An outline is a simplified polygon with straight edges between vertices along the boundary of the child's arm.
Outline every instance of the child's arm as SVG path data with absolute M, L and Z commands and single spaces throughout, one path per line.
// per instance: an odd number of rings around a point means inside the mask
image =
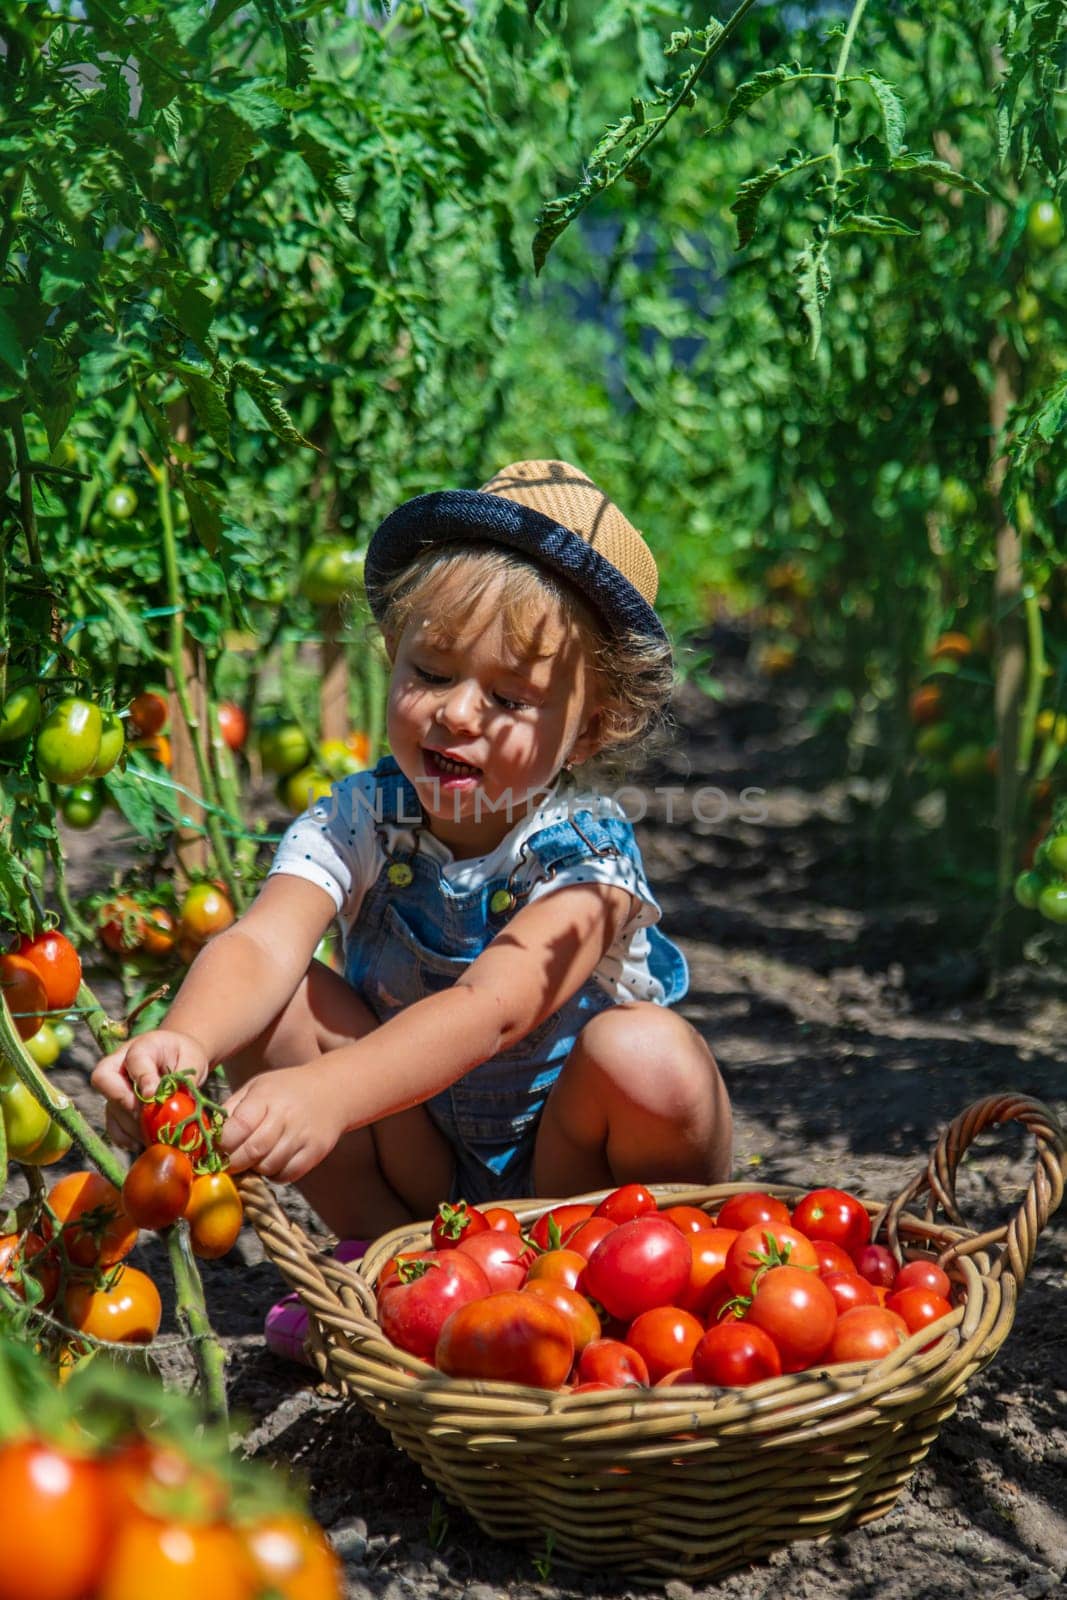
M 116 1133 L 137 1142 L 137 1090 L 149 1097 L 165 1073 L 183 1071 L 201 1081 L 212 1064 L 254 1039 L 289 1002 L 305 973 L 319 941 L 336 913 L 333 901 L 323 888 L 295 876 L 279 875 L 267 880 L 250 909 L 231 927 L 211 940 L 195 959 L 161 1027 L 131 1039 L 98 1063 L 92 1075 L 93 1086 L 109 1101 L 109 1118 Z
M 236 1172 L 253 1167 L 284 1182 L 295 1182 L 327 1155 L 342 1134 L 425 1101 L 482 1062 L 517 1043 L 570 998 L 588 978 L 633 911 L 631 896 L 623 889 L 594 883 L 561 888 L 520 911 L 452 987 L 412 1004 L 362 1040 L 326 1054 L 313 1063 L 261 1074 L 244 1085 L 227 1101 L 228 1119 L 221 1141 Z

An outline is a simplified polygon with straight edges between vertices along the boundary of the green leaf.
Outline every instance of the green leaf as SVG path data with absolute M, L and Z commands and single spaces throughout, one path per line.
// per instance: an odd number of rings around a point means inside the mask
M 821 313 L 831 286 L 831 273 L 826 257 L 826 242 L 816 244 L 812 241 L 799 253 L 794 264 L 794 270 L 801 307 L 808 321 L 810 332 L 810 349 L 813 355 L 817 349 L 821 338 L 822 322 Z
M 168 776 L 154 763 L 132 751 L 127 755 L 125 771 L 115 769 L 102 780 L 108 793 L 138 835 L 155 844 L 162 844 L 170 835 L 174 826 L 180 819 L 180 800 Z
M 311 448 L 310 441 L 302 435 L 277 397 L 277 386 L 259 369 L 246 362 L 235 362 L 231 369 L 231 377 L 234 384 L 240 386 L 252 399 L 275 435 L 286 442 L 304 445 Z
M 146 224 L 154 233 L 165 250 L 174 255 L 180 256 L 182 252 L 180 236 L 174 221 L 170 214 L 164 207 L 153 202 L 143 202 L 142 212 Z
M 251 158 L 257 143 L 257 134 L 246 121 L 227 112 L 218 118 L 215 125 L 217 130 L 215 144 L 209 160 L 210 198 L 216 207 L 229 192 L 246 167 Z
M 917 176 L 941 183 L 949 187 L 957 188 L 979 196 L 986 196 L 988 192 L 982 184 L 943 161 L 930 156 L 902 153 L 891 160 L 891 170 L 910 172 Z
M 776 164 L 739 185 L 736 197 L 730 208 L 737 218 L 738 238 L 738 248 L 744 248 L 754 237 L 758 212 L 763 199 L 782 179 L 803 168 L 817 165 L 826 160 L 826 156 L 815 156 Z
M 219 495 L 213 486 L 186 473 L 181 480 L 182 492 L 189 511 L 190 521 L 199 539 L 211 556 L 217 553 L 222 522 L 218 506 Z
M 93 283 L 99 276 L 102 258 L 98 251 L 55 245 L 41 252 L 40 292 L 43 302 L 48 305 L 57 305 L 88 284 Z
M 152 642 L 146 625 L 138 613 L 131 609 L 128 595 L 105 583 L 99 583 L 94 586 L 93 594 L 96 600 L 104 609 L 118 641 L 132 648 L 139 656 L 150 657 L 152 652 Z
M 876 235 L 893 235 L 918 236 L 920 231 L 890 216 L 873 213 L 864 213 L 854 212 L 845 214 L 834 223 L 834 233 L 860 233 Z
M 722 119 L 711 131 L 716 133 L 724 131 L 741 115 L 767 94 L 786 82 L 797 82 L 808 78 L 812 75 L 795 61 L 759 72 L 739 86 L 732 95 Z
M 224 388 L 219 382 L 188 371 L 178 366 L 180 379 L 188 394 L 199 422 L 228 460 L 233 460 L 230 439 L 230 416 Z
M 0 304 L 0 359 L 18 378 L 24 378 L 26 373 L 25 354 L 20 344 L 16 326 L 4 307 Z
M 906 112 L 904 104 L 895 89 L 884 79 L 871 71 L 859 75 L 861 80 L 867 83 L 877 99 L 882 118 L 884 142 L 891 158 L 897 157 L 903 149 L 906 130 Z

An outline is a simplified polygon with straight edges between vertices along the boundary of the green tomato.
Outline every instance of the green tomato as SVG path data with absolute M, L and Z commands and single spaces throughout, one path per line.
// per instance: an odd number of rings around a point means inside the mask
M 263 767 L 268 771 L 281 775 L 287 775 L 306 765 L 312 752 L 309 743 L 300 727 L 291 723 L 276 723 L 262 729 L 258 736 L 258 748 Z
M 112 710 L 106 710 L 101 713 L 102 721 L 102 731 L 99 751 L 89 773 L 89 778 L 100 778 L 112 770 L 124 751 L 126 742 L 124 725 L 120 717 Z
M 1067 833 L 1059 833 L 1051 836 L 1044 841 L 1043 861 L 1049 870 L 1058 877 L 1067 878 Z
M 36 759 L 41 773 L 51 781 L 60 784 L 74 784 L 87 777 L 91 771 L 99 753 L 103 729 L 103 720 L 99 707 L 93 702 L 76 697 L 68 697 L 58 703 L 46 717 L 36 736 Z
M 315 605 L 325 606 L 337 604 L 346 595 L 359 589 L 363 580 L 364 556 L 362 551 L 343 543 L 313 543 L 305 556 L 301 569 L 298 587 L 301 594 Z
M 13 1076 L 0 1081 L 0 1111 L 3 1117 L 9 1157 L 21 1161 L 39 1145 L 46 1136 L 52 1120 L 47 1110 L 40 1105 L 26 1086 Z
M 328 797 L 332 788 L 332 779 L 324 773 L 309 766 L 279 780 L 276 791 L 282 801 L 293 814 L 298 814 L 311 806 L 317 799 Z
M 949 771 L 955 781 L 963 783 L 973 783 L 989 775 L 988 754 L 986 747 L 976 743 L 962 745 L 951 757 L 949 763 Z
M 61 1054 L 61 1047 L 53 1025 L 44 1020 L 35 1034 L 25 1041 L 25 1049 L 38 1066 L 46 1069 L 54 1064 Z
M 61 815 L 68 826 L 77 829 L 85 829 L 93 825 L 98 819 L 104 807 L 104 794 L 100 786 L 90 781 L 85 781 L 70 788 L 63 796 L 60 803 Z
M 5 699 L 0 717 L 0 744 L 22 739 L 36 727 L 41 715 L 41 702 L 39 689 L 35 683 L 17 688 Z
M 1046 885 L 1039 895 L 1038 909 L 1043 916 L 1057 924 L 1067 924 L 1067 881 L 1057 880 Z
M 1030 870 L 1019 874 L 1014 883 L 1014 895 L 1018 904 L 1026 910 L 1037 910 L 1040 895 L 1046 883 L 1040 872 Z
M 138 497 L 132 487 L 123 483 L 117 483 L 109 490 L 104 500 L 104 510 L 107 516 L 114 520 L 125 520 L 133 516 L 138 507 Z
M 75 1043 L 75 1032 L 71 1024 L 61 1019 L 50 1024 L 59 1044 L 61 1052 L 68 1049 Z
M 50 1119 L 49 1127 L 40 1143 L 21 1158 L 26 1165 L 37 1166 L 49 1165 L 59 1160 L 68 1153 L 73 1143 L 72 1137 L 55 1121 Z
M 925 760 L 932 760 L 945 754 L 955 742 L 956 734 L 951 724 L 945 721 L 921 727 L 916 733 L 915 742 L 916 753 Z
M 1059 246 L 1064 236 L 1064 221 L 1059 207 L 1053 200 L 1045 199 L 1034 202 L 1028 209 L 1026 225 L 1027 242 L 1041 252 L 1048 252 Z

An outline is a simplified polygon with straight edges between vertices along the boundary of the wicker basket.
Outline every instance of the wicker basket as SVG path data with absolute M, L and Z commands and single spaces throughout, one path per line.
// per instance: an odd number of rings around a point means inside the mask
M 492 1537 L 551 1543 L 555 1555 L 581 1565 L 643 1576 L 697 1578 L 746 1564 L 793 1540 L 824 1538 L 886 1514 L 954 1409 L 969 1379 L 990 1361 L 1011 1328 L 1019 1288 L 1033 1260 L 1037 1236 L 1063 1197 L 1064 1135 L 1048 1108 L 1025 1096 L 1003 1095 L 978 1101 L 947 1127 L 921 1174 L 886 1207 L 871 1206 L 872 1228 L 899 1256 L 934 1250 L 956 1283 L 958 1303 L 931 1348 L 929 1329 L 911 1338 L 886 1360 L 815 1369 L 732 1392 L 693 1387 L 573 1395 L 447 1377 L 388 1344 L 377 1325 L 373 1282 L 392 1252 L 426 1243 L 428 1224 L 394 1231 L 374 1244 L 357 1271 L 320 1254 L 300 1228 L 287 1219 L 261 1178 L 242 1180 L 247 1211 L 269 1254 L 308 1307 L 311 1348 L 320 1371 L 375 1416 L 448 1499 L 461 1504 Z M 953 1185 L 960 1158 L 976 1136 L 991 1126 L 1021 1122 L 1036 1139 L 1036 1168 L 1021 1204 L 1006 1226 L 980 1235 L 964 1226 Z M 667 1185 L 655 1191 L 661 1202 L 714 1207 L 749 1184 L 698 1189 Z M 520 1218 L 530 1222 L 556 1201 L 512 1202 Z M 772 1185 L 771 1192 L 793 1201 L 804 1191 Z M 924 1196 L 922 1217 L 908 1209 Z

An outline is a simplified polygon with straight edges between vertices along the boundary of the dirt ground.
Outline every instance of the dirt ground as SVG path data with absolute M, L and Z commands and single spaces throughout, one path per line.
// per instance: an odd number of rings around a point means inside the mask
M 804 686 L 766 690 L 744 668 L 737 639 L 725 638 L 715 667 L 725 692 L 718 705 L 683 690 L 675 743 L 654 781 L 683 793 L 657 796 L 639 829 L 650 877 L 665 906 L 665 928 L 682 944 L 691 965 L 691 989 L 683 1009 L 714 1048 L 728 1082 L 736 1115 L 735 1177 L 756 1183 L 835 1184 L 887 1200 L 923 1167 L 940 1128 L 976 1098 L 1010 1089 L 1032 1095 L 1066 1114 L 1064 944 L 1008 972 L 995 1000 L 987 1000 L 980 927 L 966 897 L 946 901 L 928 845 L 907 829 L 875 843 L 865 779 L 842 772 L 829 742 L 806 723 Z M 703 1584 L 664 1583 L 669 1600 L 712 1594 L 731 1600 L 952 1600 L 1067 1595 L 1067 1209 L 1043 1233 L 1012 1331 L 995 1360 L 972 1385 L 890 1516 L 825 1544 L 795 1544 L 760 1565 Z M 344 1558 L 349 1600 L 473 1600 L 624 1596 L 641 1590 L 629 1580 L 570 1569 L 543 1547 L 491 1541 L 460 1509 L 442 1504 L 416 1468 L 363 1412 L 265 1351 L 262 1318 L 283 1282 L 248 1229 L 230 1259 L 204 1264 L 209 1309 L 229 1352 L 229 1392 L 249 1453 L 305 1476 L 316 1512 Z M 1004 1220 L 1033 1171 L 1032 1150 L 1010 1132 L 975 1145 L 960 1171 L 959 1198 L 966 1219 L 977 1227 Z M 71 839 L 74 886 L 100 885 L 101 862 L 122 857 L 119 824 L 112 818 L 91 835 Z M 88 1105 L 83 1047 L 56 1072 L 64 1088 Z M 141 1246 L 144 1263 L 168 1277 L 158 1245 Z

